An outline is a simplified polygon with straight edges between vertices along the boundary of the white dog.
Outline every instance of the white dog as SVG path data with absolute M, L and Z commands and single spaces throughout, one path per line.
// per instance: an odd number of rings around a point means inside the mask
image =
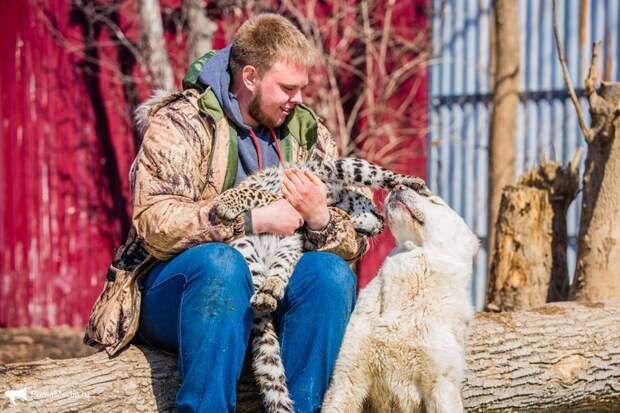
M 472 271 L 472 263 L 480 242 L 460 217 L 437 196 L 425 197 L 406 187 L 396 187 L 386 199 L 386 214 L 390 228 L 397 241 L 397 247 L 386 260 L 376 278 L 361 292 L 346 332 L 330 387 L 325 397 L 322 413 L 350 413 L 362 411 L 365 401 L 375 412 L 414 412 L 419 411 L 452 413 L 464 411 L 460 389 L 465 370 L 464 346 L 468 323 L 474 312 L 468 300 L 468 287 Z

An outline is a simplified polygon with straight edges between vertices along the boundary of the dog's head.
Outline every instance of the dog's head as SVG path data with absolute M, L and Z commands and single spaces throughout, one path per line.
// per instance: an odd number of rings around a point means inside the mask
M 460 262 L 471 264 L 471 260 L 478 250 L 479 242 L 463 219 L 440 198 L 432 195 L 426 196 L 420 194 L 410 188 L 400 185 L 390 192 L 385 203 L 385 210 L 389 227 L 401 248 L 409 249 L 413 246 L 424 249 L 429 255 L 445 254 Z

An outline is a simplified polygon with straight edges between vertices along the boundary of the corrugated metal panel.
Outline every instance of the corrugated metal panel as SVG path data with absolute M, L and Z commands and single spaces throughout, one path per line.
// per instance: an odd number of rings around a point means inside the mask
M 491 92 L 490 57 L 491 0 L 434 0 L 433 45 L 434 57 L 431 69 L 430 124 L 428 178 L 432 190 L 444 198 L 455 210 L 459 212 L 482 240 L 484 246 L 477 257 L 471 297 L 478 309 L 483 305 L 486 281 L 487 197 L 487 158 Z M 516 161 L 518 174 L 535 164 L 543 155 L 566 163 L 571 159 L 577 147 L 585 145 L 578 127 L 574 110 L 567 96 L 554 42 L 552 24 L 551 0 L 521 0 L 519 4 L 521 33 L 521 97 L 517 115 L 516 140 Z M 579 44 L 579 0 L 558 1 L 559 21 L 571 76 L 579 94 L 583 95 L 583 82 L 590 59 L 592 40 L 603 40 L 603 66 L 608 76 L 616 80 L 620 78 L 620 27 L 620 3 L 612 0 L 591 0 L 588 10 L 585 44 Z M 567 216 L 570 244 L 568 253 L 570 274 L 574 272 L 575 245 L 579 219 L 580 196 L 571 207 Z M 581 97 L 582 106 L 587 109 L 587 102 Z

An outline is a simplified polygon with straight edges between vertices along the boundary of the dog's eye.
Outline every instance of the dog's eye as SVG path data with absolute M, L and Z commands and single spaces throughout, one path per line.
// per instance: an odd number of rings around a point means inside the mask
M 439 198 L 435 196 L 431 196 L 429 199 L 431 202 L 437 205 L 444 205 L 444 202 Z

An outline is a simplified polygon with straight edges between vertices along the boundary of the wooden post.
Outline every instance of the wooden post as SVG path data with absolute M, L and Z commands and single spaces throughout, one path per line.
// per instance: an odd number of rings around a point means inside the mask
M 497 0 L 493 2 L 494 24 L 494 44 L 495 48 L 493 52 L 495 65 L 494 70 L 492 112 L 489 141 L 488 174 L 489 178 L 488 195 L 488 243 L 489 265 L 494 243 L 493 229 L 497 221 L 502 189 L 513 182 L 515 171 L 515 122 L 519 96 L 518 92 L 520 71 L 519 27 L 518 4 L 517 0 Z

